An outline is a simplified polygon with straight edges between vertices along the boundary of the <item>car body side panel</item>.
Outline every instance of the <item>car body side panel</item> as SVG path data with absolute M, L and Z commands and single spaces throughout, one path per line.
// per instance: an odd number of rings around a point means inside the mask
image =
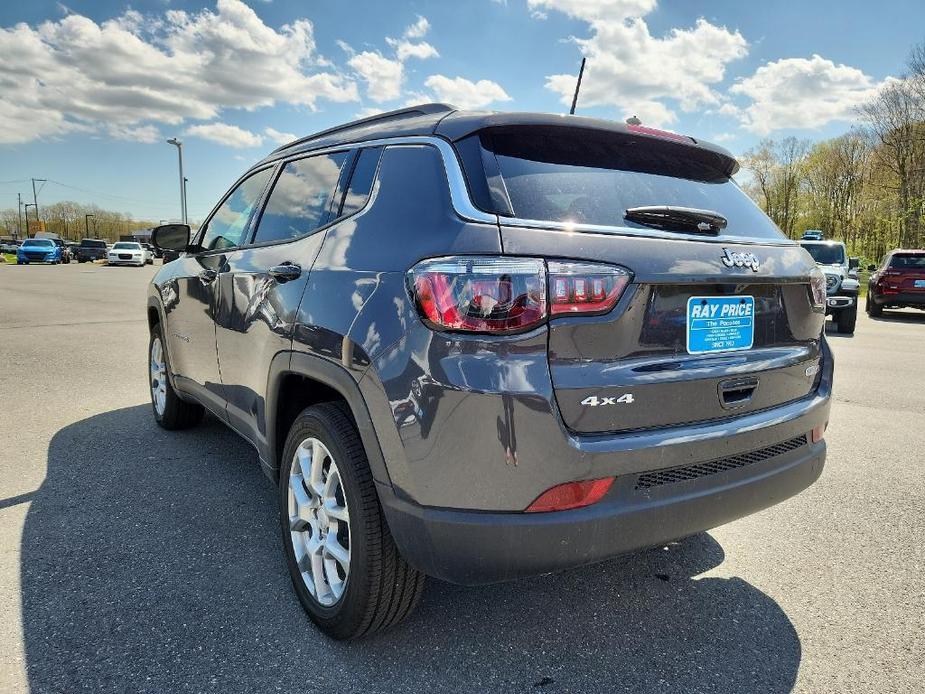
M 312 268 L 295 323 L 292 350 L 318 356 L 341 365 L 362 386 L 393 480 L 401 478 L 405 468 L 404 453 L 394 422 L 390 420 L 388 402 L 377 379 L 362 378 L 375 357 L 403 338 L 412 325 L 421 325 L 404 285 L 407 270 L 423 258 L 452 254 L 500 253 L 501 249 L 497 225 L 466 222 L 454 214 L 440 152 L 428 145 L 387 146 L 380 161 L 379 174 L 366 207 L 357 214 L 327 228 L 323 244 Z
M 153 280 L 154 285 L 160 295 L 166 320 L 163 326 L 176 389 L 187 393 L 225 420 L 225 396 L 219 372 L 215 336 L 214 313 L 214 285 L 200 280 L 200 273 L 206 270 L 219 270 L 223 258 L 217 255 L 182 255 L 175 261 L 162 267 Z
M 298 306 L 306 286 L 312 264 L 322 244 L 323 234 L 317 233 L 294 242 L 235 250 L 224 255 L 216 285 L 215 323 L 220 370 L 227 402 L 228 419 L 236 429 L 256 444 L 261 444 L 266 437 L 265 422 L 265 389 L 267 381 L 267 369 L 276 353 L 289 350 Z M 280 282 L 269 275 L 268 268 L 286 263 L 299 265 L 303 271 L 297 279 Z

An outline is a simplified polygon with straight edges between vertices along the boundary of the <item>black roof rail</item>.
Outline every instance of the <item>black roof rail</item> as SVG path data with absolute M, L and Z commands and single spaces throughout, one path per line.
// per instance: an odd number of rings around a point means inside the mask
M 343 131 L 387 121 L 421 115 L 428 115 L 442 113 L 448 113 L 459 109 L 455 106 L 444 103 L 427 103 L 382 113 L 336 126 L 293 141 L 277 148 L 273 153 L 279 152 L 288 148 Z

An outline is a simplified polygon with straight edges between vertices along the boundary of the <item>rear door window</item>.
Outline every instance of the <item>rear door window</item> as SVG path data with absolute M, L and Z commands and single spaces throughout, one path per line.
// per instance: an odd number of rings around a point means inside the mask
M 481 143 L 494 153 L 515 218 L 532 220 L 620 227 L 648 228 L 624 218 L 627 208 L 650 206 L 677 206 L 717 212 L 728 220 L 724 235 L 780 240 L 784 235 L 722 169 L 723 161 L 712 151 L 645 138 L 637 138 L 592 130 L 520 128 L 483 134 Z
M 350 216 L 364 207 L 372 189 L 375 178 L 381 152 L 381 148 L 375 147 L 361 150 L 357 158 L 352 175 L 343 200 L 339 216 Z
M 289 240 L 308 234 L 329 221 L 329 205 L 341 174 L 341 170 L 348 157 L 348 152 L 337 152 L 314 156 L 289 162 L 284 166 L 272 190 L 256 231 L 254 243 L 267 243 Z

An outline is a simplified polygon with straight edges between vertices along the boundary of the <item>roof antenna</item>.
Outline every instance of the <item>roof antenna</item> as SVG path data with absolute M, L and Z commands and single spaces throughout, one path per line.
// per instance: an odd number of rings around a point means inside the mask
M 642 124 L 642 121 L 635 115 L 632 116 L 625 119 L 625 124 L 637 126 Z
M 581 84 L 586 62 L 586 58 L 584 56 L 582 60 L 576 86 L 570 111 L 570 115 L 574 115 L 577 103 L 577 101 Z

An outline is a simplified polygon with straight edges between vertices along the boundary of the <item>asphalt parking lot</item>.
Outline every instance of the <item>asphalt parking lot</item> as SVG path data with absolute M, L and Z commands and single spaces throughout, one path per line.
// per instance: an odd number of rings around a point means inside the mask
M 896 312 L 874 322 L 861 313 L 854 338 L 829 333 L 836 358 L 836 394 L 828 434 L 829 458 L 821 480 L 801 495 L 767 511 L 676 544 L 566 573 L 481 589 L 467 589 L 431 581 L 419 610 L 396 630 L 352 644 L 331 643 L 313 629 L 291 590 L 280 547 L 271 485 L 258 469 L 254 451 L 213 419 L 191 432 L 168 433 L 154 426 L 146 386 L 145 285 L 156 270 L 71 264 L 63 266 L 0 266 L 0 629 L 0 691 L 123 691 L 568 692 L 920 692 L 925 674 L 925 359 L 925 313 Z

